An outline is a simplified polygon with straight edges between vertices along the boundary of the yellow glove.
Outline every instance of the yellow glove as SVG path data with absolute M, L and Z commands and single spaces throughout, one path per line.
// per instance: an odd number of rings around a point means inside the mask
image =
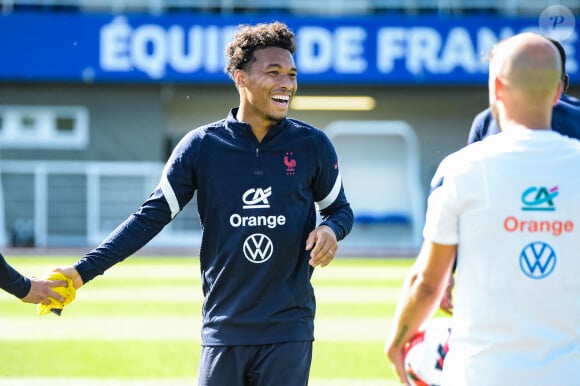
M 51 304 L 47 305 L 40 303 L 37 306 L 37 311 L 39 316 L 45 315 L 51 312 L 55 314 L 60 316 L 64 306 L 70 303 L 75 299 L 76 293 L 76 288 L 74 287 L 72 279 L 59 272 L 52 272 L 44 276 L 43 279 L 48 280 L 62 280 L 67 282 L 68 286 L 66 287 L 54 287 L 53 291 L 64 297 L 64 304 L 58 301 L 51 297 L 49 299 Z

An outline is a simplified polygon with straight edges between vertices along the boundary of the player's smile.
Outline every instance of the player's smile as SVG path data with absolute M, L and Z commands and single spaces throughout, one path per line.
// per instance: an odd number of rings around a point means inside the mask
M 289 93 L 283 93 L 285 94 L 278 93 L 280 94 L 274 94 L 271 98 L 275 105 L 280 108 L 286 110 L 288 109 L 291 97 Z

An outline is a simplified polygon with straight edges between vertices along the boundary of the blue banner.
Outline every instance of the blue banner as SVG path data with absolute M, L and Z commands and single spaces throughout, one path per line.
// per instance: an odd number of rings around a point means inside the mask
M 496 42 L 521 31 L 539 31 L 538 18 L 515 18 L 496 16 L 413 16 L 396 15 L 338 18 L 293 17 L 286 15 L 223 16 L 195 14 L 155 15 L 125 15 L 121 16 L 75 13 L 16 14 L 0 15 L 0 81 L 36 81 L 154 83 L 164 82 L 213 84 L 230 82 L 223 69 L 225 65 L 224 50 L 239 25 L 279 20 L 289 25 L 296 33 L 298 46 L 295 58 L 301 84 L 379 85 L 384 84 L 485 84 L 487 80 L 487 64 L 485 57 Z M 577 31 L 573 32 L 563 43 L 568 55 L 567 68 L 572 83 L 577 83 L 580 50 Z

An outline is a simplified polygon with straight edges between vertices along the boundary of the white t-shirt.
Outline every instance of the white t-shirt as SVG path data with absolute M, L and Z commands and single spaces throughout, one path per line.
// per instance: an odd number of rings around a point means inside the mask
M 444 159 L 433 178 L 432 186 L 436 186 L 429 197 L 424 239 L 443 244 L 459 244 L 454 297 L 454 311 L 450 350 L 445 360 L 442 385 L 493 386 L 497 385 L 578 386 L 580 382 L 580 142 L 547 130 L 513 129 L 468 146 Z

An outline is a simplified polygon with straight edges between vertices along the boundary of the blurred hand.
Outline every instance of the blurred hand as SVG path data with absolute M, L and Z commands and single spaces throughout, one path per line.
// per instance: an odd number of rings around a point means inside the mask
M 49 296 L 60 302 L 64 302 L 65 298 L 53 290 L 53 288 L 58 287 L 67 287 L 67 282 L 62 280 L 58 280 L 54 281 L 51 280 L 41 279 L 34 277 L 30 278 L 31 285 L 30 289 L 28 293 L 25 297 L 20 299 L 24 302 L 37 304 L 39 303 L 46 304 L 50 304 Z
M 58 293 L 64 300 L 61 301 L 51 296 L 49 304 L 38 304 L 37 311 L 40 316 L 48 314 L 52 312 L 60 316 L 65 305 L 69 304 L 76 298 L 76 289 L 71 279 L 59 272 L 51 271 L 43 276 L 44 279 L 56 282 L 62 281 L 66 282 L 64 286 L 55 287 L 54 291 Z
M 404 385 L 408 385 L 407 378 L 404 365 L 404 350 L 396 347 L 388 342 L 386 342 L 384 350 L 386 356 L 391 363 L 394 370 L 400 381 Z
M 309 264 L 313 267 L 319 266 L 323 267 L 329 264 L 333 259 L 338 248 L 338 243 L 334 231 L 329 227 L 325 225 L 321 225 L 312 231 L 308 236 L 305 249 L 311 251 Z
M 452 272 L 449 277 L 448 285 L 447 286 L 440 303 L 440 309 L 450 315 L 454 314 L 453 313 L 453 303 L 452 294 L 454 287 L 454 276 Z
M 76 269 L 72 266 L 68 266 L 64 267 L 57 267 L 52 270 L 55 272 L 59 272 L 63 274 L 72 280 L 75 288 L 76 289 L 80 288 L 84 283 L 80 275 Z

